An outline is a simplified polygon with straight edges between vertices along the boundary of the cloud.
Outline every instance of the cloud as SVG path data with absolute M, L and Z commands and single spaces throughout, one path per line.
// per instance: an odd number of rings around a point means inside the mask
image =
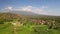
M 42 6 L 38 7 L 30 6 L 24 6 L 16 8 L 16 7 L 9 6 L 0 10 L 1 11 L 7 12 L 10 11 L 20 11 L 31 12 L 38 14 L 49 15 L 60 15 L 58 13 L 54 12 L 54 11 L 49 9 L 48 11 L 48 6 Z
M 6 9 L 12 10 L 13 7 L 9 7 Z
M 23 7 L 22 7 L 14 9 L 12 10 L 19 11 L 25 11 L 32 12 L 38 14 L 43 14 L 44 12 L 44 7 L 43 6 L 41 7 L 37 7 L 29 6 L 25 6 Z M 45 6 L 45 8 L 46 8 L 46 7 Z
M 4 10 L 8 11 L 6 10 L 14 10 L 11 8 L 14 8 L 10 6 L 8 7 L 7 7 L 3 9 L 0 9 L 4 11 Z
M 14 9 L 12 10 L 21 11 L 31 11 L 33 7 L 31 6 L 26 6 L 22 7 Z
M 10 11 L 8 10 L 15 11 L 23 11 L 32 12 L 38 14 L 49 14 L 43 10 L 46 8 L 49 8 L 46 6 L 37 7 L 29 6 L 25 6 L 17 8 L 14 8 L 10 6 L 8 7 L 1 10 L 3 10 Z

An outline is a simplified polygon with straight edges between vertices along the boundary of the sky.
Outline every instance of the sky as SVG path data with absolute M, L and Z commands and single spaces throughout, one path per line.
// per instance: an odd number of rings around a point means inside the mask
M 38 14 L 51 15 L 53 15 L 60 16 L 60 0 L 0 0 L 0 12 L 15 11 L 23 11 L 32 12 Z

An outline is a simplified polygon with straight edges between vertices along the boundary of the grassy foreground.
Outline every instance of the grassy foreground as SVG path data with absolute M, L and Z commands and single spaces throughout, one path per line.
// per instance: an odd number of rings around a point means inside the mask
M 60 34 L 60 31 L 58 30 L 52 29 L 48 29 L 48 26 L 44 25 L 26 25 L 28 24 L 25 25 L 16 27 L 9 23 L 7 24 L 0 25 L 0 34 L 14 34 L 13 28 L 15 27 L 16 29 L 16 34 Z

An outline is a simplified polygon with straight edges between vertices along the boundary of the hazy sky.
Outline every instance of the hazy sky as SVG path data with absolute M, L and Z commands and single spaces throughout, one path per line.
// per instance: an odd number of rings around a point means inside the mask
M 0 12 L 11 10 L 12 11 L 26 11 L 35 13 L 40 14 L 53 15 L 59 15 L 60 17 L 60 0 L 0 0 Z

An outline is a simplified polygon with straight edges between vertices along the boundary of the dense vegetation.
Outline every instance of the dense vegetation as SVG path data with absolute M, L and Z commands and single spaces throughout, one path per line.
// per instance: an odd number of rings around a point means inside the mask
M 60 34 L 60 16 L 44 16 L 46 17 L 42 16 L 37 16 L 29 17 L 31 16 L 28 17 L 15 14 L 9 13 L 0 13 L 0 34 Z

